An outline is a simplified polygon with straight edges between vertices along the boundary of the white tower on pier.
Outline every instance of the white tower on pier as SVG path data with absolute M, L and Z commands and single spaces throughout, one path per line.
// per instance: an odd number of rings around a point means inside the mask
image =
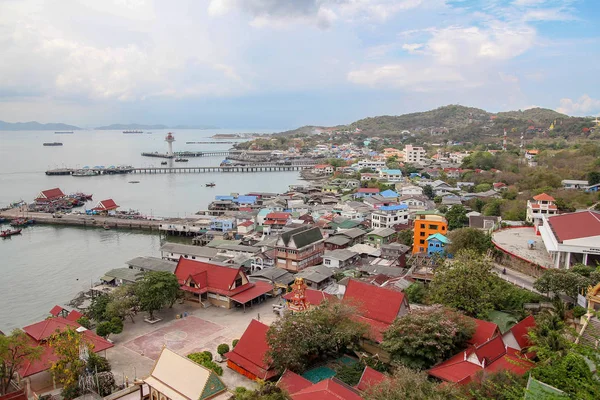
M 172 133 L 169 132 L 165 138 L 165 140 L 168 144 L 168 150 L 167 155 L 170 157 L 174 157 L 174 153 L 173 151 L 172 144 L 175 140 L 175 139 Z

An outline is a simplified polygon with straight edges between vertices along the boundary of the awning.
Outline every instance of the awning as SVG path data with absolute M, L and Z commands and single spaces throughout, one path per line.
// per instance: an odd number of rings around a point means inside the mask
M 237 302 L 241 304 L 247 303 L 252 300 L 273 290 L 273 285 L 266 282 L 261 281 L 257 281 L 252 288 L 246 290 L 240 293 L 230 297 L 230 299 Z
M 113 277 L 108 276 L 104 276 L 100 278 L 103 281 L 107 282 L 111 282 L 115 280 L 115 278 Z

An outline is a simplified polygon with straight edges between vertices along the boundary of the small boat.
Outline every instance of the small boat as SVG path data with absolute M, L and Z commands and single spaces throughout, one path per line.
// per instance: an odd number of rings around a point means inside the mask
M 140 183 L 140 181 L 133 180 L 135 181 L 130 181 L 127 183 L 134 184 Z
M 144 132 L 141 130 L 124 130 L 123 133 L 126 134 L 140 134 Z
M 167 165 L 168 164 L 167 161 L 163 161 L 162 160 L 161 165 Z
M 206 183 L 205 186 L 208 187 L 214 187 L 217 185 L 213 182 L 209 183 Z
M 53 133 L 58 134 L 72 134 L 75 132 L 71 131 L 56 131 Z
M 20 234 L 22 231 L 22 229 L 16 229 L 14 230 L 4 230 L 0 231 L 0 237 L 6 238 L 7 237 L 11 237 L 9 236 Z
M 104 224 L 103 227 L 104 230 L 109 230 L 111 229 L 109 225 L 108 224 Z
M 11 221 L 10 225 L 14 227 L 22 226 L 26 226 L 34 224 L 36 222 L 32 219 L 30 219 L 28 220 L 23 218 L 19 218 L 12 221 Z
M 185 158 L 175 158 L 174 161 L 177 162 L 188 162 L 189 160 Z
M 63 146 L 63 143 L 59 142 L 47 142 L 42 144 L 44 145 L 42 146 Z

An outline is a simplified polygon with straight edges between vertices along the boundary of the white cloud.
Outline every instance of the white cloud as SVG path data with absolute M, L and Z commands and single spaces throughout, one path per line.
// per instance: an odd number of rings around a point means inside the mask
M 418 50 L 423 48 L 424 44 L 422 43 L 413 43 L 409 44 L 403 44 L 401 48 L 412 54 L 418 53 Z
M 575 100 L 568 98 L 564 98 L 560 100 L 560 106 L 556 110 L 561 113 L 569 115 L 584 116 L 594 114 L 600 114 L 600 100 L 591 98 L 589 95 L 585 94 L 578 99 L 579 100 Z

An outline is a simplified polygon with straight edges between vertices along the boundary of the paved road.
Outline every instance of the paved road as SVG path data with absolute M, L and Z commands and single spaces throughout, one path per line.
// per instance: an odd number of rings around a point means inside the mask
M 498 276 L 506 281 L 511 283 L 519 287 L 526 289 L 535 293 L 543 294 L 534 289 L 533 285 L 536 280 L 536 278 L 522 273 L 503 266 L 499 264 L 494 264 L 494 269 L 498 274 Z M 506 273 L 502 273 L 505 269 Z

